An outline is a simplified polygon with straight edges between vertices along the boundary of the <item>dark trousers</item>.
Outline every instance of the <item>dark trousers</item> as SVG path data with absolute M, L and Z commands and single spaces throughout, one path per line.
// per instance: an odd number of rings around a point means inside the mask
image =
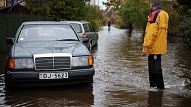
M 154 55 L 149 55 L 148 58 L 148 62 L 149 76 L 150 87 L 157 87 L 159 89 L 164 89 L 164 85 L 162 72 L 161 65 L 161 54 L 157 54 L 157 58 L 154 58 Z

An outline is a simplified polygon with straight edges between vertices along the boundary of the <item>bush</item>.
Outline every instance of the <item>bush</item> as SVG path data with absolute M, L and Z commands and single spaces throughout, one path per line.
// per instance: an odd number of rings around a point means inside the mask
M 180 24 L 180 27 L 183 34 L 182 34 L 184 39 L 186 42 L 190 42 L 191 40 L 191 28 L 190 30 L 191 22 L 191 9 L 189 9 L 188 12 L 188 14 L 184 16 L 183 15 L 183 20 Z

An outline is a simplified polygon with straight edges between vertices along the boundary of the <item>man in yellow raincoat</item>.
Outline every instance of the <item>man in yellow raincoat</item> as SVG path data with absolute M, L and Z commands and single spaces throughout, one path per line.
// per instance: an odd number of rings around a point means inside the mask
M 151 12 L 149 16 L 148 15 L 148 19 L 146 27 L 144 36 L 144 40 L 142 54 L 143 56 L 148 55 L 148 61 L 149 77 L 150 87 L 156 87 L 161 91 L 165 89 L 163 79 L 163 77 L 161 65 L 161 55 L 166 53 L 167 51 L 167 36 L 168 22 L 169 18 L 168 13 L 165 12 L 160 5 L 160 0 L 151 0 L 150 2 L 150 6 Z

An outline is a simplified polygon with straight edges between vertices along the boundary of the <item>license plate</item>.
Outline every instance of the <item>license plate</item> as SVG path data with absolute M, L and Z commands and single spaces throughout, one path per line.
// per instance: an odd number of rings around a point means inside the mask
M 39 73 L 39 79 L 57 79 L 68 78 L 68 72 L 65 72 L 61 73 Z

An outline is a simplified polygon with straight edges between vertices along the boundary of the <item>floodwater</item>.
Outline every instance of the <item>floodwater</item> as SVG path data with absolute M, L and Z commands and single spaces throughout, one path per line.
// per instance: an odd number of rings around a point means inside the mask
M 42 88 L 26 88 L 10 89 L 6 89 L 3 82 L 4 76 L 1 72 L 0 79 L 0 106 L 11 106 L 18 107 L 22 106 L 27 107 L 61 107 L 66 106 L 111 107 L 125 106 L 136 107 L 190 107 L 191 103 L 191 82 L 190 84 L 191 76 L 191 50 L 185 48 L 182 44 L 178 43 L 168 43 L 168 51 L 166 55 L 162 55 L 162 63 L 164 83 L 166 89 L 162 92 L 158 92 L 155 90 L 151 90 L 149 86 L 148 76 L 147 57 L 142 57 L 141 55 L 143 38 L 141 33 L 137 31 L 133 31 L 131 36 L 127 36 L 127 30 L 117 29 L 112 26 L 110 31 L 107 30 L 107 26 L 104 26 L 99 32 L 99 38 L 97 47 L 93 48 L 92 53 L 94 57 L 94 65 L 96 72 L 94 76 L 94 81 L 92 84 L 84 85 L 77 85 Z M 6 52 L 1 54 L 0 69 L 2 73 L 5 65 L 4 61 L 7 53 Z

